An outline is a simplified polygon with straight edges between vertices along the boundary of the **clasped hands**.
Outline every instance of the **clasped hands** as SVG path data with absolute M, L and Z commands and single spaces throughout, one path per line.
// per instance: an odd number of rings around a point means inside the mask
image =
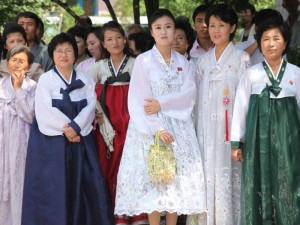
M 80 137 L 76 132 L 69 124 L 66 124 L 63 126 L 64 134 L 70 143 L 71 142 L 80 142 Z

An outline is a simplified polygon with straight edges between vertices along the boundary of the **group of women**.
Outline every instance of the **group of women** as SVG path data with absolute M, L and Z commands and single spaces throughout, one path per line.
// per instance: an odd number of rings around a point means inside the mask
M 92 30 L 86 41 L 88 45 L 98 45 L 97 50 L 91 50 L 92 60 L 75 63 L 78 53 L 78 46 L 73 36 L 65 33 L 57 34 L 48 45 L 49 55 L 55 64 L 55 68 L 41 75 L 37 83 L 27 74 L 34 59 L 28 48 L 20 44 L 8 50 L 7 59 L 8 74 L 0 80 L 0 224 L 11 225 L 63 225 L 160 224 L 160 215 L 165 212 L 167 225 L 175 225 L 179 214 L 187 214 L 187 225 L 210 225 L 295 225 L 300 223 L 299 199 L 300 191 L 300 171 L 297 165 L 300 154 L 300 69 L 286 61 L 284 56 L 290 41 L 290 30 L 280 17 L 267 18 L 257 31 L 257 40 L 265 61 L 251 67 L 249 55 L 235 47 L 232 41 L 237 27 L 237 15 L 231 7 L 225 4 L 216 4 L 207 10 L 205 20 L 213 46 L 200 60 L 192 60 L 187 53 L 191 42 L 187 33 L 168 9 L 160 9 L 153 13 L 149 22 L 149 27 L 155 44 L 152 49 L 134 58 L 129 49 L 123 28 L 117 23 L 112 21 L 104 24 L 99 35 Z M 175 180 L 167 184 L 153 182 L 147 174 L 147 160 L 150 147 L 158 130 L 160 141 L 171 146 L 175 156 L 177 169 Z M 183 51 L 172 51 L 175 47 Z

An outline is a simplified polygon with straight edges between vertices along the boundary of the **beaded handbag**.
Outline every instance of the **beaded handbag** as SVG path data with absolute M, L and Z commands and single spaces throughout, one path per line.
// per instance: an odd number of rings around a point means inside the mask
M 170 183 L 174 180 L 176 173 L 176 162 L 173 151 L 169 145 L 160 145 L 159 140 L 159 138 L 160 132 L 156 132 L 155 137 L 154 144 L 151 144 L 149 153 L 148 158 L 148 173 L 150 177 L 151 180 L 158 183 Z

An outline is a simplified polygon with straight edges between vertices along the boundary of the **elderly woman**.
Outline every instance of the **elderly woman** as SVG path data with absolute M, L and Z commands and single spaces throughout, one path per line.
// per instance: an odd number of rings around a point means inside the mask
M 12 48 L 17 45 L 21 45 L 25 46 L 27 45 L 27 41 L 26 34 L 24 28 L 20 25 L 16 23 L 12 22 L 13 23 L 7 23 L 4 28 L 2 38 L 4 46 L 3 52 L 3 56 L 6 57 L 7 51 L 8 51 Z M 40 76 L 44 72 L 40 64 L 38 63 L 33 62 L 30 67 L 26 75 L 37 82 Z M 0 67 L 0 77 L 9 76 L 10 74 L 6 60 L 1 60 Z
M 25 163 L 30 126 L 34 115 L 34 98 L 36 86 L 36 82 L 32 80 L 26 75 L 33 61 L 33 56 L 28 48 L 24 46 L 18 45 L 9 50 L 7 56 L 7 63 L 9 74 L 0 80 L 0 172 L 0 224 L 11 225 L 21 225 L 21 211 Z
M 242 181 L 241 224 L 258 225 L 266 224 L 281 225 L 293 225 L 300 224 L 299 196 L 300 192 L 300 172 L 299 168 L 300 156 L 300 69 L 286 61 L 283 56 L 287 50 L 291 36 L 289 27 L 283 22 L 282 18 L 274 19 L 261 23 L 257 31 L 257 39 L 259 48 L 264 56 L 264 61 L 249 68 L 243 76 L 238 86 L 234 108 L 231 137 L 233 158 L 238 161 L 242 161 L 243 171 Z
M 97 158 L 95 142 L 91 133 L 92 129 L 92 123 L 95 117 L 95 107 L 96 99 L 94 89 L 95 84 L 87 75 L 73 69 L 73 65 L 77 56 L 77 44 L 73 37 L 65 33 L 61 33 L 53 38 L 49 44 L 48 51 L 55 64 L 55 68 L 42 75 L 37 86 L 35 106 L 36 119 L 33 123 L 30 135 L 25 174 L 22 225 L 73 225 L 82 224 L 86 225 L 113 224 L 113 213 L 109 201 L 107 192 Z

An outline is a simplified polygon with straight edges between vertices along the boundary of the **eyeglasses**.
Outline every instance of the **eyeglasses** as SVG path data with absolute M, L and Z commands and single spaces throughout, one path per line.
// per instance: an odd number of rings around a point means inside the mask
M 59 55 L 63 55 L 64 54 L 69 55 L 73 53 L 73 50 L 72 49 L 68 49 L 64 50 L 62 49 L 58 49 L 54 51 Z
M 181 42 L 187 39 L 186 38 L 184 35 L 179 35 L 175 37 L 175 41 Z

